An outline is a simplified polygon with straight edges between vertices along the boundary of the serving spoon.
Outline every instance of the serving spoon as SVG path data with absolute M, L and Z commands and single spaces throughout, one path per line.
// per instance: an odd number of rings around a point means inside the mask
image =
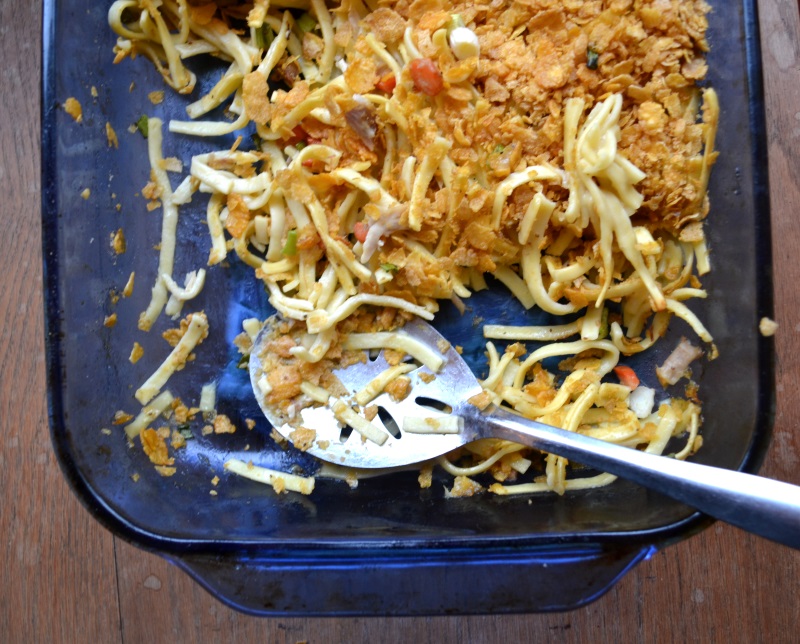
M 280 413 L 265 402 L 259 382 L 265 375 L 262 358 L 266 344 L 273 336 L 274 324 L 266 323 L 255 340 L 249 363 L 251 383 L 262 411 L 278 432 L 289 440 L 298 425 L 317 433 L 306 451 L 319 459 L 341 466 L 372 470 L 398 468 L 432 459 L 480 438 L 502 439 L 526 445 L 629 480 L 689 505 L 711 516 L 763 537 L 796 548 L 800 548 L 800 487 L 753 475 L 652 454 L 560 429 L 524 417 L 508 409 L 492 404 L 482 410 L 475 404 L 483 390 L 466 362 L 438 331 L 422 320 L 415 319 L 398 332 L 422 343 L 444 360 L 437 371 L 422 364 L 404 375 L 410 379 L 410 395 L 398 401 L 384 391 L 369 402 L 379 410 L 371 422 L 380 431 L 382 444 L 365 438 L 337 418 L 331 404 L 305 407 L 292 425 L 286 423 Z M 333 371 L 349 393 L 359 392 L 390 366 L 381 351 L 377 357 Z M 427 427 L 437 433 L 419 433 Z M 349 399 L 342 400 L 349 409 Z

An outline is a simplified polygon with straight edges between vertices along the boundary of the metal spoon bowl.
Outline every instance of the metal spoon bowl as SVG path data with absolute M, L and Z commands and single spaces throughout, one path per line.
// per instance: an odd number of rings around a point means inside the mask
M 383 435 L 382 444 L 365 438 L 337 418 L 330 405 L 310 406 L 300 411 L 300 419 L 287 424 L 279 412 L 266 403 L 258 382 L 264 375 L 264 347 L 273 334 L 273 325 L 266 323 L 256 339 L 249 362 L 251 382 L 261 409 L 279 433 L 288 439 L 297 426 L 316 431 L 316 437 L 306 451 L 322 460 L 338 465 L 362 469 L 397 468 L 430 460 L 480 438 L 498 438 L 526 445 L 627 479 L 681 501 L 705 513 L 751 532 L 795 548 L 800 548 L 800 487 L 748 474 L 650 454 L 567 431 L 528 419 L 510 410 L 493 405 L 482 410 L 469 401 L 483 389 L 464 360 L 432 326 L 421 320 L 413 320 L 400 331 L 430 347 L 448 347 L 442 354 L 445 363 L 435 373 L 427 366 L 418 366 L 404 375 L 410 379 L 410 394 L 399 402 L 387 393 L 382 393 L 369 402 L 379 410 L 371 422 Z M 350 393 L 359 392 L 390 365 L 381 355 L 333 372 Z M 417 433 L 426 420 L 435 431 L 446 430 L 453 433 Z

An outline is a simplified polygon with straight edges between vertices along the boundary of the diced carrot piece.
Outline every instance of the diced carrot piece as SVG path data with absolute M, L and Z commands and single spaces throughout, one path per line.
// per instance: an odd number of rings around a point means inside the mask
M 627 387 L 632 391 L 636 389 L 640 383 L 640 380 L 632 368 L 624 365 L 617 365 L 613 370 L 619 379 L 621 384 Z
M 354 226 L 354 234 L 357 240 L 363 243 L 366 241 L 367 234 L 368 230 L 368 225 L 364 222 L 359 221 Z
M 435 96 L 443 90 L 443 77 L 436 63 L 430 58 L 413 59 L 409 64 L 410 74 L 416 90 L 429 96 Z

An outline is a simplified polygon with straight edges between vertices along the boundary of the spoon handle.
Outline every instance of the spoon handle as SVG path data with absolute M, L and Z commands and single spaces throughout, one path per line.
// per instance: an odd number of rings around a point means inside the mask
M 491 413 L 482 416 L 486 426 L 480 430 L 483 436 L 504 439 L 528 445 L 621 477 L 685 503 L 711 516 L 768 539 L 800 549 L 800 487 L 786 483 L 753 475 L 647 453 L 545 425 L 500 408 L 494 408 Z

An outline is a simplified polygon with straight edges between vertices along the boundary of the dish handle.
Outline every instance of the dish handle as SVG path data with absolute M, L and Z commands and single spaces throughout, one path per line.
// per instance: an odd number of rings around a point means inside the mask
M 656 552 L 652 545 L 618 548 L 587 545 L 579 547 L 552 546 L 520 552 L 510 549 L 488 556 L 474 552 L 440 554 L 434 552 L 387 556 L 381 553 L 360 551 L 344 555 L 329 552 L 323 557 L 317 551 L 304 556 L 183 554 L 166 558 L 186 572 L 216 598 L 239 611 L 260 616 L 401 616 L 520 613 L 559 611 L 573 609 L 592 602 L 610 589 L 629 570 Z

